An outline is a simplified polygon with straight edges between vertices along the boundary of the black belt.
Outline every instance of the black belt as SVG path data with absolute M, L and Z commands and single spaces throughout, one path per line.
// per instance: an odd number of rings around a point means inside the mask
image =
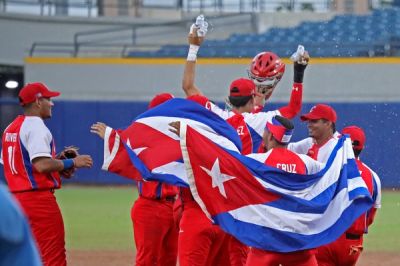
M 175 202 L 176 198 L 175 196 L 168 196 L 164 198 L 163 199 L 163 200 L 173 202 Z
M 362 235 L 352 234 L 350 233 L 346 233 L 346 239 L 356 240 L 360 239 Z
M 163 198 L 155 198 L 147 197 L 140 195 L 140 197 L 147 199 L 159 201 L 162 201 L 175 202 L 176 198 L 176 196 L 167 196 Z

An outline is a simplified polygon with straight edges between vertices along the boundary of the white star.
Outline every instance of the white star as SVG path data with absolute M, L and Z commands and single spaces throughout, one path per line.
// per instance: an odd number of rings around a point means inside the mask
M 129 148 L 131 148 L 136 154 L 137 155 L 138 155 L 143 151 L 149 147 L 141 147 L 134 149 L 132 149 L 131 145 L 129 138 L 126 143 Z
M 211 170 L 208 169 L 201 166 L 200 166 L 202 170 L 204 170 L 212 179 L 212 186 L 213 188 L 218 187 L 220 193 L 226 198 L 227 198 L 225 190 L 223 183 L 227 181 L 235 178 L 234 176 L 230 176 L 226 174 L 221 173 L 220 168 L 218 157 L 212 166 Z
M 294 87 L 293 89 L 294 91 L 298 91 L 298 87 Z

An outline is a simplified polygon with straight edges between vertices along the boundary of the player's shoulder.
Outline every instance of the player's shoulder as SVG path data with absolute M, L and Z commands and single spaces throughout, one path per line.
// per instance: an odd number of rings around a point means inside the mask
M 259 117 L 264 117 L 271 118 L 275 116 L 276 115 L 280 115 L 280 112 L 277 110 L 273 111 L 267 111 L 253 112 L 249 112 L 243 113 L 243 116 L 246 117 L 250 118 Z
M 26 116 L 21 126 L 21 130 L 20 133 L 21 135 L 28 134 L 32 132 L 38 132 L 47 133 L 51 132 L 49 130 L 42 119 L 40 117 L 34 116 Z
M 301 140 L 294 142 L 289 143 L 289 146 L 309 146 L 311 147 L 314 143 L 314 139 L 312 137 L 308 137 L 306 138 L 305 138 Z
M 380 180 L 380 179 L 377 173 L 373 170 L 365 163 L 360 160 L 359 160 L 362 166 L 369 171 L 370 171 L 370 172 L 374 179 L 376 179 Z
M 25 124 L 40 126 L 45 126 L 43 119 L 37 116 L 26 116 L 23 122 Z

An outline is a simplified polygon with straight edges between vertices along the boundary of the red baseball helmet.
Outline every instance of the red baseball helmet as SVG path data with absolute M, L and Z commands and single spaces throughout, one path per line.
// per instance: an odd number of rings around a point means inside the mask
M 263 52 L 256 55 L 253 59 L 248 72 L 249 76 L 253 81 L 257 85 L 271 86 L 273 87 L 279 82 L 283 75 L 285 71 L 285 65 L 277 55 L 271 52 Z

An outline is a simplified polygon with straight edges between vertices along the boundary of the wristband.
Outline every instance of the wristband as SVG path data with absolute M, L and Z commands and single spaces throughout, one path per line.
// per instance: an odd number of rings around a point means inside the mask
M 294 82 L 297 83 L 303 83 L 304 74 L 305 68 L 306 70 L 307 65 L 300 64 L 296 62 L 294 64 Z
M 61 160 L 63 164 L 63 170 L 72 168 L 72 166 L 73 168 L 75 164 L 73 159 L 63 159 L 65 160 Z
M 187 59 L 187 61 L 196 61 L 197 57 L 197 53 L 200 47 L 196 45 L 191 44 L 189 48 Z

